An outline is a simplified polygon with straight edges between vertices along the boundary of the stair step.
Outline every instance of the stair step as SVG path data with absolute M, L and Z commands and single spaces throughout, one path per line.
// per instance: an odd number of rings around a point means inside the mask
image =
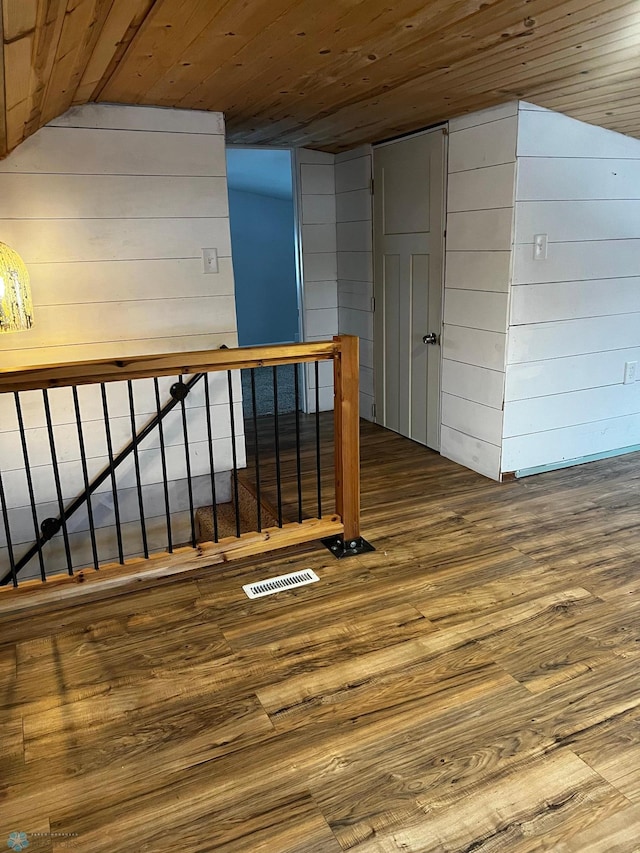
M 240 533 L 247 533 L 257 530 L 257 500 L 251 488 L 240 480 L 238 486 L 238 501 L 240 521 Z M 221 539 L 237 535 L 235 505 L 233 501 L 217 505 L 218 538 Z M 214 540 L 213 506 L 205 506 L 197 509 L 195 514 L 196 526 L 196 537 L 198 542 L 206 542 Z M 278 522 L 277 515 L 271 507 L 262 502 L 261 511 L 261 529 L 277 526 Z

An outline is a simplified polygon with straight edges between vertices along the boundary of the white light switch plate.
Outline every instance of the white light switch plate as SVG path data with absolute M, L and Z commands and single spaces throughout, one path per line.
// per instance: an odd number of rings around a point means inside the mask
M 203 250 L 203 256 L 204 274 L 214 274 L 219 272 L 218 255 L 216 248 L 208 248 Z
M 543 260 L 547 259 L 547 247 L 548 235 L 544 234 L 534 235 L 534 260 Z
M 624 376 L 623 384 L 631 384 L 636 381 L 637 373 L 637 361 L 630 361 L 625 363 Z

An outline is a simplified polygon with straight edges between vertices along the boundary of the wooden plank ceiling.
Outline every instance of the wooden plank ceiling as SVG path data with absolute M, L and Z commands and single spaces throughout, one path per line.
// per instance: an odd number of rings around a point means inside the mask
M 618 131 L 640 136 L 640 96 L 638 89 L 640 46 L 640 0 L 1 0 L 3 60 L 0 71 L 0 154 L 14 148 L 31 133 L 75 104 L 98 101 L 224 111 L 231 142 L 292 144 L 336 151 L 422 127 L 465 112 L 521 98 Z

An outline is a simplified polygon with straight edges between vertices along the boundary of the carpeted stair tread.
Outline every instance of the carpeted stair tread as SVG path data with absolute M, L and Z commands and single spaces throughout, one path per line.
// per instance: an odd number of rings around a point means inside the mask
M 257 500 L 249 487 L 240 481 L 238 485 L 238 503 L 240 519 L 240 532 L 245 533 L 257 531 Z M 237 536 L 235 504 L 232 498 L 231 502 L 217 505 L 218 539 Z M 197 542 L 203 542 L 214 541 L 214 524 L 212 506 L 198 508 L 195 515 Z M 277 517 L 270 506 L 266 506 L 263 501 L 261 509 L 261 529 L 278 526 Z

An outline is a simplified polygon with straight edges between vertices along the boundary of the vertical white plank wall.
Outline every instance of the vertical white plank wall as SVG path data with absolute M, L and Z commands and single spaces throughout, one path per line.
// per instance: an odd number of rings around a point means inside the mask
M 371 146 L 363 146 L 358 148 L 336 155 L 337 264 L 338 268 L 338 317 L 340 334 L 357 335 L 360 339 L 360 416 L 368 420 L 373 420 L 374 389 L 373 380 L 373 298 L 372 227 L 372 155 Z
M 302 275 L 303 279 L 303 317 L 304 337 L 306 341 L 329 340 L 338 333 L 338 306 L 337 283 L 335 166 L 335 155 L 308 149 L 296 149 L 296 158 L 299 177 L 299 203 L 301 212 Z M 331 362 L 319 363 L 319 403 L 321 411 L 333 410 L 333 366 Z M 315 370 L 310 366 L 306 371 L 308 395 L 308 411 L 315 411 Z
M 450 120 L 443 351 L 441 455 L 494 479 L 500 479 L 507 322 L 511 260 L 518 111 L 517 102 Z
M 640 444 L 640 382 L 625 383 L 625 365 L 640 363 L 640 141 L 522 102 L 520 106 L 514 269 L 509 332 L 502 470 L 528 473 L 639 448 Z M 546 257 L 534 258 L 534 235 L 546 235 Z
M 233 276 L 230 247 L 223 117 L 218 113 L 107 105 L 89 105 L 73 109 L 31 137 L 0 163 L 0 238 L 21 253 L 31 273 L 35 312 L 34 328 L 29 332 L 0 336 L 0 363 L 4 367 L 210 348 L 237 344 Z M 0 396 L 0 456 L 18 555 L 34 538 L 24 468 L 12 398 Z M 40 392 L 24 395 L 24 413 L 39 518 L 58 514 Z M 50 392 L 65 503 L 82 491 L 83 483 L 71 391 L 60 389 Z M 165 424 L 176 543 L 189 539 L 184 451 L 179 413 L 175 410 Z M 141 448 L 142 475 L 151 547 L 163 547 L 164 523 L 158 455 L 150 438 Z M 211 502 L 207 485 L 208 449 L 203 430 L 204 393 L 202 385 L 188 397 L 192 468 L 196 481 L 196 505 Z M 78 390 L 85 427 L 90 478 L 104 467 L 106 443 L 98 388 L 89 385 Z M 231 468 L 230 424 L 225 375 L 210 377 L 217 469 Z M 126 553 L 141 552 L 132 462 L 119 470 Z M 131 436 L 126 383 L 116 383 L 107 387 L 116 453 Z M 110 487 L 108 482 L 93 501 L 103 560 L 115 557 Z M 138 427 L 156 413 L 152 381 L 135 384 Z M 69 523 L 73 546 L 90 563 L 86 511 Z M 218 248 L 220 273 L 204 275 L 201 249 Z M 238 390 L 235 405 L 239 461 L 243 465 L 242 409 Z M 220 499 L 228 499 L 228 476 L 220 481 Z M 170 380 L 161 380 L 162 401 L 167 399 Z M 47 548 L 61 551 L 54 541 Z

